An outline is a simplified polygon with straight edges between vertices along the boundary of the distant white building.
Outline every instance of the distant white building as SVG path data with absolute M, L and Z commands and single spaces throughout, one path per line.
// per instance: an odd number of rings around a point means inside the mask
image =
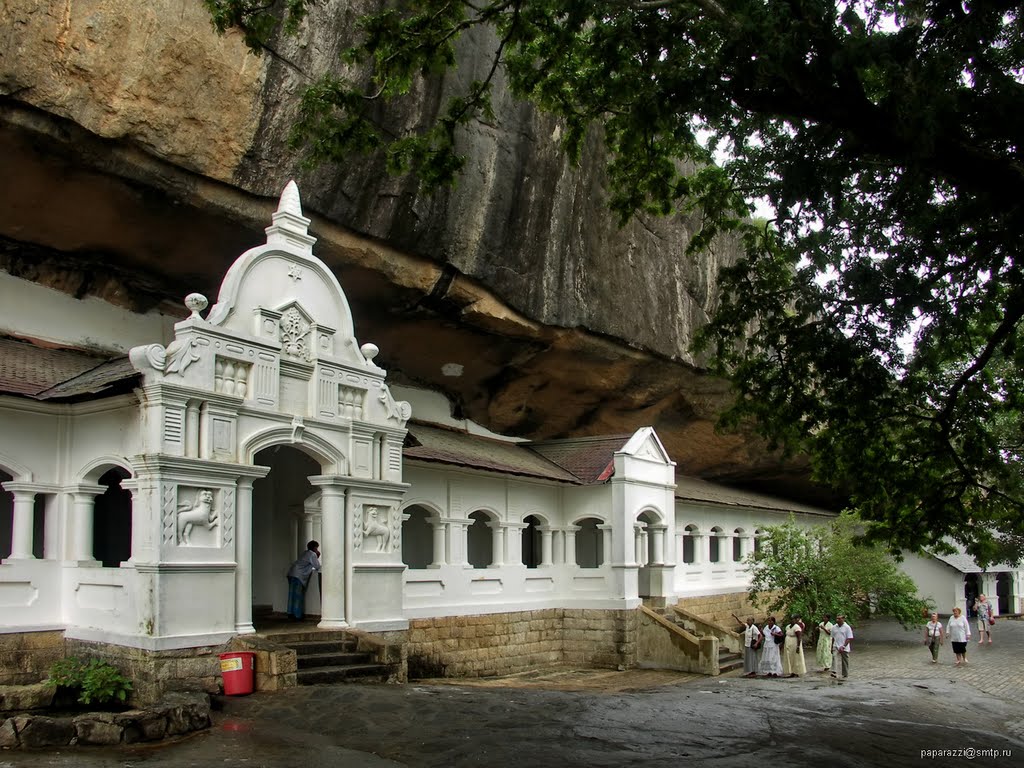
M 916 582 L 921 596 L 932 601 L 941 614 L 950 614 L 953 607 L 960 607 L 965 615 L 973 615 L 973 604 L 979 595 L 984 594 L 992 605 L 996 615 L 1019 614 L 1024 612 L 1024 571 L 1019 566 L 1003 563 L 982 569 L 971 556 L 961 550 L 951 554 L 938 554 L 927 556 L 906 554 L 901 568 Z
M 310 538 L 322 542 L 323 579 L 306 597 L 321 627 L 377 634 L 458 673 L 473 674 L 565 661 L 616 666 L 644 663 L 644 653 L 667 655 L 645 641 L 637 610 L 645 598 L 661 606 L 689 598 L 745 591 L 744 557 L 757 547 L 759 528 L 794 516 L 809 525 L 830 518 L 831 513 L 682 477 L 651 427 L 625 435 L 528 443 L 511 440 L 450 416 L 447 402 L 438 394 L 389 386 L 374 345 L 357 342 L 347 298 L 331 271 L 315 255 L 294 184 L 287 186 L 264 244 L 241 255 L 225 275 L 215 305 L 195 293 L 185 299 L 191 316 L 172 325 L 161 316 L 132 317 L 1 275 L 5 292 L 18 290 L 17 313 L 1 308 L 0 376 L 0 633 L 18 635 L 28 648 L 35 633 L 140 652 L 156 674 L 175 676 L 160 663 L 183 649 L 213 650 L 258 631 L 259 617 L 286 608 L 285 571 Z M 119 358 L 85 351 L 82 338 L 109 350 L 132 348 Z M 687 668 L 714 666 L 703 646 Z M 501 636 L 503 661 L 487 650 Z M 1019 573 L 1011 594 L 1020 595 Z

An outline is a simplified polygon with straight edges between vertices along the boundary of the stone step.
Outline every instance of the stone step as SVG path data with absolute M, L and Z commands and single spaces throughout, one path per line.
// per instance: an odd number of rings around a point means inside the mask
M 295 650 L 298 656 L 329 653 L 348 653 L 355 652 L 357 648 L 357 641 L 353 638 L 347 636 L 341 639 L 331 640 L 295 640 L 282 643 Z
M 356 681 L 365 682 L 386 682 L 389 673 L 387 665 L 368 663 L 359 664 L 318 667 L 310 669 L 299 669 L 297 673 L 297 682 L 301 685 L 332 684 Z
M 299 670 L 331 666 L 349 666 L 372 663 L 372 654 L 356 652 L 334 652 L 307 654 L 309 653 L 297 654 L 297 666 Z

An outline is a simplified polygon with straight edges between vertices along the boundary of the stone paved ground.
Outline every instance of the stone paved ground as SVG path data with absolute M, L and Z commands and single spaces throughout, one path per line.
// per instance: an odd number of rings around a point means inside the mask
M 318 686 L 228 699 L 210 731 L 174 744 L 137 748 L 64 750 L 38 753 L 0 753 L 0 768 L 103 768 L 121 766 L 136 768 L 324 768 L 445 767 L 529 768 L 533 766 L 679 766 L 684 763 L 742 768 L 758 765 L 846 767 L 924 765 L 1024 766 L 1022 718 L 1024 623 L 1000 622 L 993 646 L 970 646 L 968 669 L 955 669 L 947 647 L 941 665 L 934 665 L 917 635 L 878 621 L 858 629 L 849 682 L 838 686 L 819 673 L 792 680 L 745 679 L 735 675 L 713 678 L 643 670 L 621 673 L 567 670 L 472 683 L 416 683 L 404 686 Z M 921 757 L 924 750 L 964 750 L 963 756 Z

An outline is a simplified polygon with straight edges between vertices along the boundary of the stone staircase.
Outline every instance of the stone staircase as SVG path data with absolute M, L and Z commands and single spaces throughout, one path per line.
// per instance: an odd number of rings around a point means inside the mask
M 743 668 L 743 658 L 742 653 L 737 653 L 730 650 L 722 644 L 719 648 L 718 658 L 719 674 L 724 674 Z M 692 627 L 670 607 L 651 608 L 669 622 L 686 631 L 692 631 Z
M 717 595 L 699 596 L 680 599 L 677 604 L 682 608 L 701 617 L 706 621 L 736 630 L 742 631 L 742 621 L 749 616 L 753 616 L 759 625 L 763 623 L 765 616 L 763 609 L 757 609 L 750 602 L 748 593 L 744 592 Z
M 358 639 L 343 631 L 307 629 L 301 630 L 276 632 L 269 636 L 276 643 L 294 650 L 296 654 L 296 681 L 300 685 L 329 684 L 351 682 L 387 682 L 393 671 L 389 665 L 375 660 L 374 653 L 358 649 Z

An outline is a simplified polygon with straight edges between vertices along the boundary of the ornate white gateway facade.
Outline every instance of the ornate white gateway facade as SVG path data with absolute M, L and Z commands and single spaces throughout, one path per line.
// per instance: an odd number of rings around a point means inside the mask
M 717 642 L 734 642 L 711 626 L 703 639 L 644 613 L 642 600 L 658 605 L 746 590 L 745 558 L 757 545 L 758 527 L 795 516 L 812 525 L 830 514 L 681 477 L 651 427 L 626 435 L 529 443 L 512 441 L 450 416 L 446 401 L 435 393 L 389 386 L 374 345 L 357 342 L 348 301 L 332 272 L 315 255 L 295 184 L 287 185 L 264 244 L 241 255 L 228 270 L 213 308 L 197 293 L 185 298 L 192 315 L 168 328 L 148 317 L 124 316 L 0 274 L 4 297 L 0 366 L 0 633 L 21 638 L 5 648 L 38 649 L 40 636 L 120 652 L 138 674 L 196 679 L 214 674 L 187 668 L 192 657 L 209 667 L 225 644 L 255 634 L 262 619 L 286 608 L 286 569 L 310 538 L 321 542 L 323 573 L 307 594 L 307 607 L 322 629 L 349 629 L 399 643 L 422 669 L 458 674 L 483 674 L 561 662 L 609 666 L 643 664 L 717 671 Z M 30 654 L 0 662 L 0 683 L 46 674 Z M 82 333 L 110 349 L 132 338 L 127 356 L 99 356 L 71 346 Z

